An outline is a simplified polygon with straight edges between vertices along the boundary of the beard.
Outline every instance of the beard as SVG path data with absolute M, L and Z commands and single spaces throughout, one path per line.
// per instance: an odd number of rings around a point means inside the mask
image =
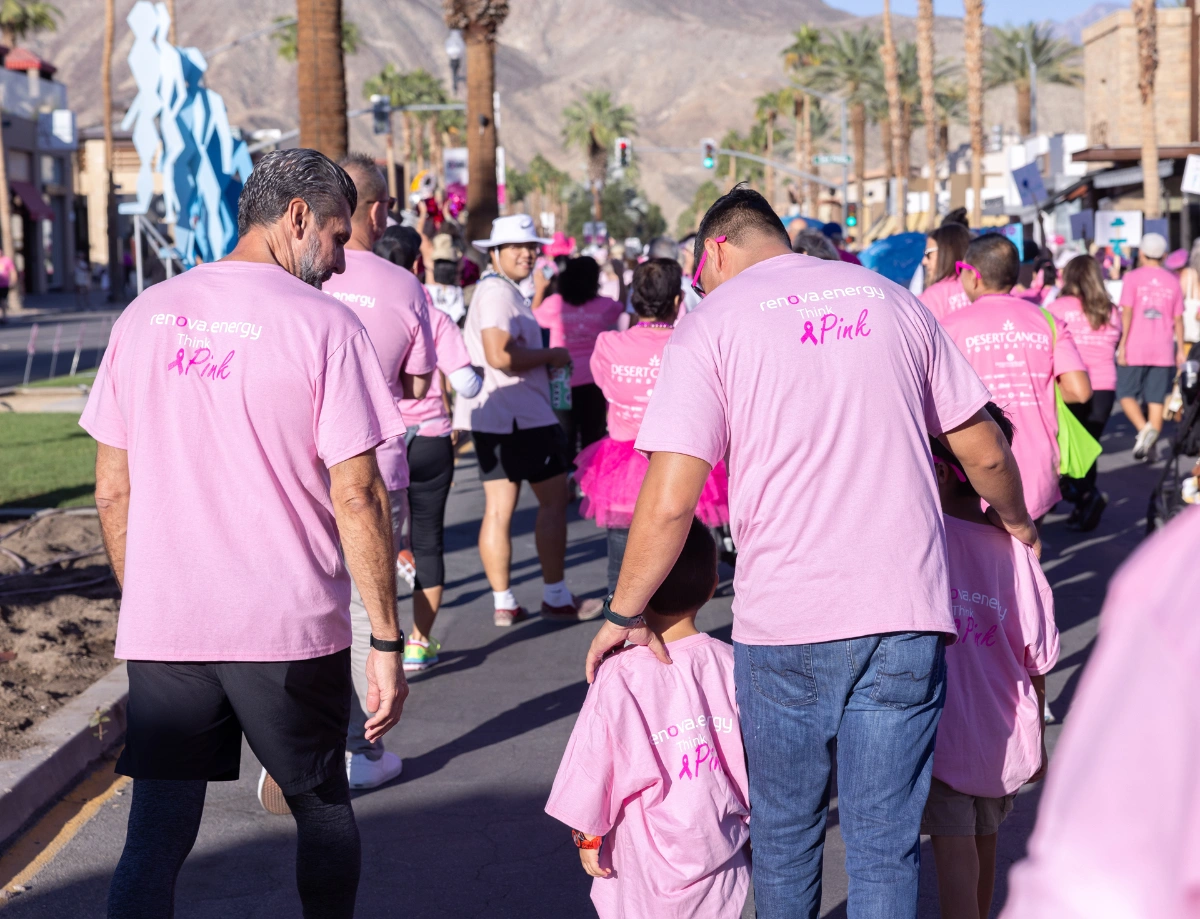
M 325 262 L 321 259 L 319 240 L 314 235 L 309 238 L 309 242 L 300 257 L 297 267 L 297 277 L 305 283 L 319 290 L 325 281 L 329 280 L 333 274 L 333 265 Z

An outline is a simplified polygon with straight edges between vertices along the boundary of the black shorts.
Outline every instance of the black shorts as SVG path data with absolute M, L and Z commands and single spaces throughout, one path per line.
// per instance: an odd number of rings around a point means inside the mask
M 1176 373 L 1175 367 L 1146 366 L 1119 366 L 1117 368 L 1117 384 L 1116 395 L 1118 399 L 1131 398 L 1149 404 L 1164 404 L 1173 384 Z
M 137 779 L 230 781 L 238 780 L 243 732 L 260 763 L 278 783 L 285 795 L 300 794 L 321 784 L 345 767 L 345 752 L 352 690 L 349 648 L 331 655 L 306 660 L 273 662 L 178 662 L 128 661 L 129 690 L 126 742 L 115 772 Z
M 566 457 L 565 435 L 560 425 L 554 424 L 538 428 L 518 429 L 514 426 L 513 432 L 500 434 L 473 431 L 472 435 L 482 481 L 506 480 L 518 483 L 524 481 L 535 484 L 568 472 L 569 466 Z

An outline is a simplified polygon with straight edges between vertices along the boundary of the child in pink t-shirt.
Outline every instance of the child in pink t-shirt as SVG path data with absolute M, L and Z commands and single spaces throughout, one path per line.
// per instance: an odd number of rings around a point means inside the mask
M 980 509 L 980 500 L 953 454 L 937 439 L 930 440 L 946 529 L 952 610 L 958 633 L 957 642 L 946 650 L 946 700 L 936 740 L 931 788 L 920 831 L 932 837 L 942 917 L 988 917 L 993 894 L 998 830 L 1022 785 L 1040 780 L 1045 770 L 1044 724 L 1045 676 L 1058 662 L 1059 644 L 1051 590 L 1031 549 L 991 523 Z M 994 402 L 985 406 L 1011 444 L 1014 427 Z
M 664 666 L 647 647 L 633 646 L 607 660 L 599 669 L 572 733 L 545 811 L 572 828 L 584 870 L 594 878 L 590 896 L 601 919 L 739 919 L 751 879 L 746 847 L 749 837 L 748 782 L 734 687 L 732 647 L 696 630 L 695 613 L 713 594 L 717 581 L 716 546 L 710 532 L 695 519 L 677 562 L 644 611 L 647 622 L 666 645 L 673 663 Z

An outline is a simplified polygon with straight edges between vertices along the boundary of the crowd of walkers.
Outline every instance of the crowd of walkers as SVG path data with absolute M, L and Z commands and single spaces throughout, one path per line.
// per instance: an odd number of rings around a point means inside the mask
M 1166 241 L 1149 233 L 1113 305 L 1100 260 L 1080 254 L 1037 288 L 1020 286 L 1020 255 L 1010 240 L 950 221 L 927 238 L 920 298 L 856 263 L 835 223 L 790 235 L 763 196 L 741 185 L 717 200 L 684 247 L 665 237 L 634 253 L 575 253 L 572 240 L 540 238 L 529 215 L 501 217 L 474 247 L 488 263 L 481 275 L 464 266 L 462 242 L 427 219 L 395 226 L 386 181 L 373 159 L 294 149 L 263 157 L 239 200 L 239 245 L 229 257 L 148 289 L 118 320 L 81 423 L 98 442 L 96 499 L 107 549 L 123 592 L 116 655 L 129 661 L 128 737 L 116 769 L 135 780 L 127 840 L 110 888 L 109 916 L 170 916 L 176 877 L 197 836 L 208 782 L 237 778 L 243 734 L 260 762 L 259 801 L 297 821 L 297 882 L 306 917 L 352 916 L 362 856 L 349 791 L 395 780 L 404 764 L 384 743 L 409 694 L 404 673 L 435 667 L 442 647 L 433 634 L 444 588 L 444 512 L 467 434 L 485 494 L 478 547 L 499 628 L 531 618 L 511 590 L 512 522 L 523 483 L 534 492 L 544 620 L 569 623 L 603 618 L 585 661 L 590 686 L 545 810 L 570 828 L 600 917 L 739 917 L 751 882 L 759 917 L 815 917 L 820 909 L 823 845 L 835 770 L 852 916 L 915 917 L 921 834 L 931 836 L 943 917 L 984 919 L 992 909 L 997 834 L 1021 787 L 1046 775 L 1045 677 L 1059 660 L 1053 595 L 1039 564 L 1041 519 L 1065 496 L 1074 506 L 1068 525 L 1093 530 L 1105 508 L 1094 461 L 1064 475 L 1063 411 L 1098 441 L 1117 398 L 1138 432 L 1135 457 L 1151 456 L 1176 366 L 1186 359 L 1185 288 L 1200 281 L 1163 268 Z M 1015 872 L 1006 916 L 1181 916 L 1194 891 L 1156 852 L 1189 839 L 1187 815 L 1151 814 L 1139 856 L 1124 859 L 1120 836 L 1134 806 L 1116 814 L 1105 794 L 1132 796 L 1144 782 L 1132 742 L 1163 743 L 1146 722 L 1173 737 L 1156 770 L 1180 801 L 1193 794 L 1186 752 L 1195 732 L 1166 724 L 1194 681 L 1186 607 L 1200 512 L 1191 511 L 1142 549 L 1109 594 L 1104 633 L 1052 775 L 1028 861 Z M 582 515 L 607 532 L 608 597 L 581 601 L 566 585 L 567 513 L 576 489 Z M 727 528 L 736 547 L 733 647 L 696 630 L 695 615 L 718 587 L 716 528 Z M 412 628 L 405 636 L 397 614 L 397 576 L 413 588 Z M 1169 585 L 1152 598 L 1157 619 L 1140 622 L 1148 583 Z M 1130 681 L 1125 653 L 1152 675 Z M 1097 903 L 1140 906 L 1106 914 Z M 1110 713 L 1127 735 L 1107 735 Z

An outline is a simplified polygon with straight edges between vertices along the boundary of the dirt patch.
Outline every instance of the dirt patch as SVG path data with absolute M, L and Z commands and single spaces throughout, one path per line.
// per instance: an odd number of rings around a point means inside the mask
M 30 744 L 29 729 L 111 670 L 119 604 L 118 591 L 102 549 L 98 517 L 73 512 L 43 517 L 32 521 L 0 524 L 0 759 L 11 759 Z

